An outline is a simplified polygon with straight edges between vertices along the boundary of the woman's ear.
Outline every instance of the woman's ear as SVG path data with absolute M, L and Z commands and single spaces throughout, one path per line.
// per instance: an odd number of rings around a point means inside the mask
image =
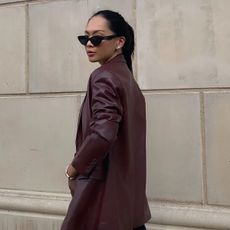
M 120 36 L 118 40 L 117 41 L 117 49 L 121 49 L 124 45 L 126 41 L 125 37 L 123 35 L 121 38 Z

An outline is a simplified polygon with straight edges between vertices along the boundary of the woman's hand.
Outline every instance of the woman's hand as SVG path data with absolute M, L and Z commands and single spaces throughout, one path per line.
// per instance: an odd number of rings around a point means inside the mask
M 77 175 L 77 171 L 71 164 L 67 167 L 66 172 L 67 176 L 68 174 L 69 180 L 71 178 L 75 178 Z
M 76 181 L 75 179 L 77 175 L 77 170 L 70 164 L 71 165 L 67 166 L 66 171 L 66 175 L 68 178 L 68 185 L 72 196 L 74 196 Z

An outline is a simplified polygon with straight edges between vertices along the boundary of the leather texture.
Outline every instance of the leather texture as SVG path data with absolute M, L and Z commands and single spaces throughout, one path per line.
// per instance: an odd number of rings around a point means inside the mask
M 93 72 L 89 78 L 87 92 L 79 114 L 76 142 L 76 152 L 73 159 L 72 164 L 77 170 L 78 174 L 77 178 L 69 183 L 72 197 L 67 213 L 62 226 L 60 230 L 130 230 L 142 225 L 150 219 L 150 212 L 145 192 L 146 182 L 146 114 L 144 97 L 136 82 L 127 66 L 123 55 L 119 55 L 101 66 Z

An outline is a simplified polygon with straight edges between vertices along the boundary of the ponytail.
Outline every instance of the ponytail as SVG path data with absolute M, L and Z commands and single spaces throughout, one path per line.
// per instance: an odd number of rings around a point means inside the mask
M 107 10 L 101 10 L 103 11 L 99 11 L 92 16 L 91 18 L 99 15 L 106 19 L 108 21 L 109 27 L 116 35 L 120 36 L 124 36 L 126 40 L 124 45 L 122 49 L 122 52 L 126 61 L 128 67 L 131 72 L 133 72 L 132 65 L 132 58 L 134 51 L 135 42 L 134 41 L 134 31 L 133 29 L 125 20 L 119 13 L 113 11 Z
M 126 29 L 127 27 L 126 31 L 127 31 L 125 36 L 126 40 L 126 41 L 122 49 L 122 52 L 124 56 L 127 63 L 128 67 L 129 68 L 131 72 L 133 72 L 132 63 L 132 58 L 134 51 L 135 42 L 134 41 L 134 32 L 132 27 L 126 22 Z

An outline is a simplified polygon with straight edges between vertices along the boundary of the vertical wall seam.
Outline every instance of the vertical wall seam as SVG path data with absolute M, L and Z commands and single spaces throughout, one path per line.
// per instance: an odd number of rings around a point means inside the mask
M 26 94 L 29 94 L 29 84 L 30 86 L 29 81 L 29 5 L 27 2 L 26 7 L 26 26 L 25 24 L 26 30 L 26 39 L 25 37 L 26 41 L 26 71 L 25 76 L 26 74 Z
M 203 200 L 203 204 L 206 205 L 208 204 L 207 185 L 207 170 L 206 153 L 206 141 L 205 124 L 205 104 L 204 93 L 202 90 L 200 93 L 200 110 L 201 128 L 201 132 L 202 150 L 202 180 Z
M 133 64 L 134 70 L 134 77 L 138 83 L 138 62 L 137 58 L 138 60 L 137 49 L 137 3 L 136 1 L 138 0 L 134 0 L 133 7 L 134 24 L 135 30 L 135 35 L 134 39 L 135 43 L 134 58 L 135 62 L 133 63 L 134 65 Z

